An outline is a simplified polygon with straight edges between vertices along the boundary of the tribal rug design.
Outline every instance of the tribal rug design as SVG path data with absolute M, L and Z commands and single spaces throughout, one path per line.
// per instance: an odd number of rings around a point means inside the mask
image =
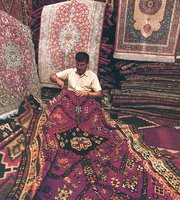
M 115 46 L 114 57 L 120 59 L 134 60 L 145 61 L 168 62 L 175 62 L 176 53 L 178 42 L 179 31 L 180 25 L 180 15 L 179 11 L 180 7 L 178 0 L 169 1 L 171 0 L 144 0 L 119 0 L 116 37 Z
M 119 120 L 125 123 L 126 124 L 130 124 L 134 126 L 139 130 L 150 128 L 154 128 L 159 126 L 161 125 L 149 119 L 143 117 L 131 115 L 120 115 L 117 120 Z
M 90 69 L 97 73 L 99 60 L 99 54 L 101 39 L 105 10 L 105 3 L 93 1 L 77 0 L 67 2 L 63 2 L 46 6 L 44 6 L 41 17 L 41 25 L 39 45 L 39 54 L 38 63 L 40 78 L 41 83 L 45 86 L 54 84 L 48 79 L 51 73 L 63 70 L 67 68 L 75 66 L 75 54 L 79 51 L 86 51 L 90 56 L 90 63 L 89 65 Z
M 116 117 L 115 121 L 120 121 L 126 124 L 128 124 L 136 128 L 141 136 L 143 140 L 144 143 L 150 146 L 152 146 L 160 148 L 164 148 L 172 150 L 180 151 L 179 140 L 180 142 L 180 130 L 179 127 L 178 129 L 179 123 L 178 121 L 165 119 L 157 118 L 153 117 L 151 118 L 147 116 L 129 115 L 123 115 L 121 114 L 120 116 Z
M 27 94 L 29 92 L 36 96 L 40 96 L 40 92 L 39 81 L 37 73 L 37 69 L 35 64 L 34 51 L 31 37 L 31 33 L 29 29 L 24 25 L 3 11 L 0 11 L 0 25 L 1 29 L 0 36 L 0 66 L 1 70 L 0 81 L 0 113 L 7 112 L 12 110 L 18 108 L 21 102 Z
M 89 97 L 78 97 L 71 91 L 63 91 L 47 104 L 47 108 L 46 112 L 40 109 L 35 109 L 31 118 L 31 122 L 25 135 L 25 150 L 22 156 L 20 168 L 16 177 L 14 187 L 8 195 L 7 199 L 12 197 L 15 199 L 64 199 L 144 199 L 179 199 L 179 183 L 178 166 L 172 163 L 168 156 L 162 157 L 159 151 L 155 148 L 151 148 L 143 144 L 136 130 L 124 123 L 117 123 L 108 117 L 96 100 Z M 25 113 L 28 106 L 24 104 L 23 107 Z
M 12 191 L 18 191 L 18 180 L 26 180 L 26 172 L 22 170 L 24 170 L 24 164 L 26 163 L 27 166 L 29 166 L 27 158 L 31 155 L 28 149 L 28 144 L 27 142 L 28 134 L 27 130 L 31 122 L 33 124 L 32 118 L 34 119 L 41 110 L 37 101 L 34 97 L 28 95 L 28 98 L 23 101 L 20 106 L 17 114 L 8 118 L 4 119 L 0 119 L 0 199 L 20 199 L 19 197 L 11 196 L 10 195 Z M 35 138 L 32 139 L 35 141 Z M 26 168 L 29 170 L 29 167 Z

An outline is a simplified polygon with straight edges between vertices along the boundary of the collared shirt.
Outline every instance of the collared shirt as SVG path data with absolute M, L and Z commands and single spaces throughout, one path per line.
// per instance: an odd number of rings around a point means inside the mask
M 94 72 L 88 69 L 87 69 L 83 75 L 80 75 L 76 73 L 76 68 L 70 68 L 65 70 L 64 70 L 60 72 L 56 73 L 57 77 L 63 80 L 68 80 L 68 89 L 71 90 L 86 91 L 90 92 L 91 91 L 98 91 L 102 90 L 102 89 L 97 76 Z

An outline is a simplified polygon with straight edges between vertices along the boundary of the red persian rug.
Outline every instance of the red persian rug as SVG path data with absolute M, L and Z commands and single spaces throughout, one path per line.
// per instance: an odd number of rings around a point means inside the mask
M 99 55 L 102 32 L 105 10 L 105 3 L 101 2 L 80 0 L 72 0 L 74 1 L 63 2 L 46 6 L 44 6 L 41 17 L 41 24 L 39 46 L 39 57 L 38 61 L 39 65 L 39 70 L 41 83 L 45 86 L 54 84 L 48 79 L 51 73 L 63 70 L 67 68 L 75 66 L 75 62 L 74 58 L 76 53 L 79 51 L 86 51 L 90 56 L 90 69 L 97 73 L 99 60 Z
M 30 27 L 32 34 L 32 38 L 34 45 L 35 53 L 36 63 L 38 63 L 38 49 L 39 41 L 40 29 L 41 15 L 43 7 L 51 4 L 67 1 L 68 0 L 40 0 L 42 1 L 37 0 L 33 0 L 32 3 L 32 7 L 31 18 Z
M 0 113 L 7 112 L 12 110 L 18 108 L 20 104 L 24 98 L 27 94 L 27 93 L 31 93 L 35 96 L 40 96 L 40 92 L 39 81 L 37 73 L 37 70 L 35 62 L 33 44 L 32 45 L 31 33 L 30 29 L 14 18 L 10 16 L 4 11 L 0 11 L 0 25 L 1 29 L 0 34 L 0 67 L 1 71 L 0 76 Z
M 115 44 L 114 57 L 119 59 L 134 60 L 145 61 L 168 62 L 174 62 L 175 60 L 176 53 L 178 42 L 180 22 L 180 11 L 179 13 L 180 6 L 178 0 L 135 0 L 119 0 L 117 23 L 116 38 Z
M 21 22 L 26 25 L 28 25 L 30 21 L 30 15 L 32 8 L 32 4 L 31 0 L 1 0 L 0 3 L 0 10 L 2 10 L 6 12 Z
M 22 125 L 24 121 L 30 122 L 26 126 L 24 137 L 25 137 L 24 148 L 21 157 L 21 162 L 18 170 L 14 176 L 14 182 L 10 181 L 12 186 L 3 198 L 6 199 L 35 199 L 39 200 L 44 199 L 91 199 L 95 200 L 104 199 L 123 199 L 170 199 L 174 200 L 179 198 L 179 186 L 178 163 L 174 162 L 172 157 L 162 156 L 156 148 L 151 148 L 143 144 L 137 132 L 132 127 L 122 123 L 116 123 L 108 117 L 106 113 L 102 110 L 101 106 L 96 100 L 89 97 L 78 97 L 71 91 L 64 91 L 47 104 L 47 109 L 45 110 L 38 108 L 29 109 L 32 112 L 28 115 L 28 111 L 29 106 L 27 101 L 21 106 L 19 119 Z M 2 173 L 7 174 L 8 165 L 2 164 Z

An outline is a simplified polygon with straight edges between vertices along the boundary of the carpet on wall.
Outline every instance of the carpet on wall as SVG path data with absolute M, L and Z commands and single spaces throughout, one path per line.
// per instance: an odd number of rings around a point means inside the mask
M 179 13 L 180 6 L 178 0 L 166 0 L 152 1 L 148 0 L 144 1 L 138 0 L 118 0 L 118 13 L 117 22 L 116 39 L 115 44 L 114 57 L 118 59 L 159 62 L 174 62 L 175 60 L 177 47 L 179 38 L 180 16 L 180 11 Z
M 21 22 L 26 25 L 29 25 L 30 20 L 31 16 L 30 15 L 32 8 L 32 1 L 30 0 L 1 0 L 0 3 L 0 10 L 2 10 L 4 11 Z
M 75 66 L 75 54 L 79 51 L 86 51 L 90 56 L 89 68 L 96 73 L 98 72 L 99 54 L 103 24 L 106 4 L 105 3 L 93 1 L 75 0 L 76 1 L 63 2 L 46 6 L 44 6 L 41 17 L 41 25 L 39 45 L 39 54 L 38 63 L 41 85 L 46 86 L 53 85 L 49 78 L 51 73 L 63 70 L 67 68 Z
M 47 105 L 46 110 L 42 109 L 40 104 L 32 95 L 23 101 L 19 109 L 17 119 L 13 122 L 21 125 L 16 125 L 9 124 L 10 128 L 5 128 L 5 126 L 1 126 L 1 130 L 5 132 L 11 132 L 0 145 L 1 170 L 0 185 L 0 194 L 2 199 L 43 199 L 60 199 L 66 197 L 66 199 L 153 199 L 172 199 L 174 200 L 179 198 L 178 188 L 179 186 L 178 165 L 175 154 L 163 156 L 157 148 L 153 148 L 148 146 L 143 143 L 137 130 L 130 125 L 112 120 L 102 109 L 95 99 L 88 97 L 78 97 L 71 91 L 64 91 L 52 99 Z M 17 136 L 23 137 L 18 141 Z M 13 129 L 17 131 L 13 135 Z
M 19 107 L 20 104 L 24 97 L 30 93 L 36 96 L 40 97 L 40 87 L 36 64 L 35 63 L 34 52 L 30 29 L 26 26 L 5 12 L 0 10 L 0 25 L 1 29 L 0 36 L 0 67 L 1 71 L 0 78 L 0 113 L 8 112 Z
M 32 39 L 34 44 L 35 54 L 36 63 L 38 63 L 38 54 L 39 38 L 40 31 L 41 15 L 43 7 L 44 6 L 52 4 L 67 1 L 65 0 L 44 0 L 38 1 L 40 0 L 33 0 L 32 3 L 32 9 L 31 16 L 30 27 L 32 34 Z
M 113 46 L 114 42 L 115 24 L 115 14 L 114 10 L 110 4 L 106 4 L 106 7 L 104 16 L 104 20 L 103 24 L 101 41 L 99 53 L 99 57 L 98 74 L 101 84 L 102 88 L 107 90 L 113 88 L 113 85 L 115 81 L 113 73 L 113 62 L 112 64 L 113 58 Z M 33 0 L 32 5 L 31 21 L 30 26 L 32 33 L 32 37 L 34 45 L 36 63 L 38 63 L 38 53 L 39 39 L 40 29 L 41 15 L 43 7 L 44 6 L 52 4 L 65 2 L 67 0 L 44 0 L 40 1 L 38 0 Z M 97 0 L 95 1 L 102 2 L 106 2 L 104 1 Z

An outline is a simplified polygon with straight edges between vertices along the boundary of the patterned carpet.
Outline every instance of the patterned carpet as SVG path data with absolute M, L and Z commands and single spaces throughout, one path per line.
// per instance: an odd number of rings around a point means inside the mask
M 143 141 L 148 145 L 167 149 L 180 151 L 179 140 L 180 142 L 180 131 L 179 124 L 180 126 L 180 121 L 171 120 L 156 118 L 151 118 L 148 116 L 141 117 L 143 116 L 126 115 L 122 116 L 120 115 L 117 119 L 123 122 L 134 126 L 138 129 L 141 134 Z
M 23 101 L 15 118 L 0 120 L 2 137 L 0 145 L 0 157 L 1 161 L 0 168 L 0 199 L 31 199 L 35 200 L 46 199 L 91 199 L 95 200 L 104 199 L 174 199 L 179 199 L 179 185 L 180 181 L 179 176 L 179 169 L 178 154 L 171 152 L 161 150 L 144 144 L 137 129 L 119 120 L 118 123 L 110 118 L 97 101 L 91 98 L 75 96 L 73 92 L 67 91 L 63 91 L 57 96 L 51 99 L 47 105 L 46 110 L 32 95 Z
M 130 115 L 119 115 L 115 114 L 110 116 L 118 122 L 122 122 L 130 125 L 135 127 L 140 132 L 144 142 L 149 145 L 161 148 L 165 148 L 171 150 L 175 150 L 180 151 L 179 140 L 180 142 L 180 121 L 171 120 L 152 117 L 146 116 L 144 114 L 144 117 L 140 116 Z M 56 95 L 60 93 L 60 89 L 56 88 L 48 88 L 44 87 L 43 89 L 42 87 L 42 98 L 43 102 L 47 103 L 50 100 Z M 109 108 L 107 111 L 105 106 L 104 107 L 107 112 L 109 113 L 110 112 Z M 101 98 L 103 99 L 99 102 L 101 103 L 103 102 L 105 98 Z
M 0 113 L 4 113 L 16 109 L 27 94 L 30 93 L 36 96 L 40 96 L 40 88 L 38 76 L 35 63 L 34 54 L 33 44 L 31 38 L 31 34 L 30 29 L 8 14 L 0 10 L 0 25 L 1 29 L 0 42 L 0 67 L 1 71 L 0 76 Z
M 176 51 L 178 44 L 178 39 L 180 19 L 179 6 L 179 1 L 177 0 L 170 1 L 166 0 L 162 1 L 143 1 L 139 0 L 135 1 L 131 0 L 118 0 L 118 8 L 117 25 L 115 46 L 114 57 L 119 59 L 130 60 L 146 61 L 159 62 L 175 62 Z M 171 43 L 170 38 L 175 38 Z

